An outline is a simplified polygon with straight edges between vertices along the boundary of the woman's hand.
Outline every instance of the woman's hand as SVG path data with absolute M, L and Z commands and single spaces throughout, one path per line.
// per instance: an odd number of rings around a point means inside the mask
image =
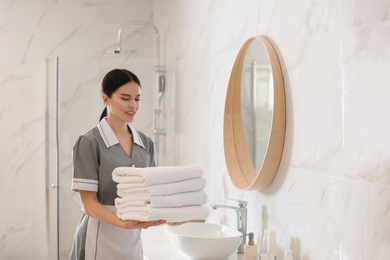
M 146 229 L 152 226 L 157 226 L 163 224 L 167 223 L 166 222 L 165 220 L 152 221 L 148 221 L 144 222 L 145 221 L 128 220 L 124 220 L 124 227 L 122 228 L 129 229 Z
M 172 226 L 178 226 L 189 222 L 191 221 L 185 221 L 183 222 L 168 222 L 167 225 Z
M 117 217 L 117 215 L 106 208 L 97 200 L 97 193 L 90 191 L 79 191 L 80 197 L 83 204 L 84 209 L 87 214 L 92 217 L 99 220 L 112 225 L 127 229 L 145 229 L 152 226 L 156 226 L 167 223 L 163 220 L 145 222 L 132 220 L 128 220 L 124 221 Z

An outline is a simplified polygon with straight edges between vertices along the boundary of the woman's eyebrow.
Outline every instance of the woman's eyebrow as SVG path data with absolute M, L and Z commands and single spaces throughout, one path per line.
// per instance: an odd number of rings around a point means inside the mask
M 131 94 L 121 93 L 119 95 L 131 97 L 132 95 Z M 141 96 L 141 94 L 137 94 L 136 97 L 139 96 Z

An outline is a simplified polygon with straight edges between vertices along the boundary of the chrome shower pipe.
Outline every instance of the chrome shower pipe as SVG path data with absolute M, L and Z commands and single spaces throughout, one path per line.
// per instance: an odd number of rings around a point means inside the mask
M 121 47 L 122 33 L 125 27 L 129 26 L 130 25 L 137 25 L 146 26 L 151 28 L 155 31 L 157 39 L 157 63 L 159 67 L 160 65 L 160 47 L 159 34 L 158 30 L 155 25 L 149 22 L 141 21 L 128 21 L 122 25 L 118 31 L 117 42 L 118 46 L 117 48 L 117 52 L 120 53 L 121 51 Z
M 160 83 L 161 85 L 160 78 L 164 76 L 164 85 L 165 83 L 165 74 L 166 70 L 165 66 L 160 66 L 160 41 L 159 32 L 155 25 L 149 22 L 141 21 L 128 21 L 123 24 L 118 31 L 117 44 L 117 48 L 113 53 L 121 53 L 122 43 L 122 32 L 127 26 L 134 25 L 146 26 L 153 29 L 156 34 L 156 38 L 157 44 L 156 49 L 157 61 L 157 65 L 153 68 L 156 73 L 156 81 L 157 81 L 156 85 L 157 89 L 156 94 L 156 108 L 154 111 L 155 121 L 155 125 L 154 129 L 155 139 L 154 143 L 155 143 L 156 164 L 158 165 L 159 160 L 160 142 L 160 136 L 166 134 L 166 129 L 160 128 L 160 124 L 161 104 L 161 97 L 162 93 L 160 93 Z

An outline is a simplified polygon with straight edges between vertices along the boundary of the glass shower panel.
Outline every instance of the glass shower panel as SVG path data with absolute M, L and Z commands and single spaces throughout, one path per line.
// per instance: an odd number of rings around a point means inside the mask
M 141 81 L 141 107 L 132 125 L 138 130 L 155 140 L 154 128 L 158 82 L 153 59 L 130 58 L 125 55 L 108 55 L 97 57 L 58 57 L 57 62 L 57 144 L 58 161 L 57 178 L 58 200 L 58 259 L 69 259 L 70 251 L 76 226 L 82 214 L 79 195 L 71 190 L 72 170 L 72 148 L 75 141 L 80 135 L 97 125 L 104 106 L 102 100 L 100 90 L 101 82 L 105 74 L 113 68 L 125 68 L 135 73 Z M 175 124 L 175 114 L 174 67 L 165 65 L 166 86 L 160 113 L 160 127 L 166 129 L 166 134 L 159 136 L 159 147 L 164 147 L 157 156 L 161 165 L 174 165 L 176 153 Z

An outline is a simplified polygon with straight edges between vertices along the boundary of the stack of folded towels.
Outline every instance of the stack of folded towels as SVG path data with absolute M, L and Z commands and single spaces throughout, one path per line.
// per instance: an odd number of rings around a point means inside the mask
M 203 220 L 207 218 L 209 211 L 207 207 L 203 206 L 207 201 L 207 195 L 204 190 L 207 181 L 202 177 L 204 172 L 202 167 L 197 165 L 190 165 L 188 166 L 156 167 L 139 168 L 131 167 L 121 167 L 115 168 L 112 174 L 113 180 L 118 183 L 117 188 L 117 193 L 119 197 L 115 199 L 115 204 L 117 211 L 117 216 L 123 220 L 133 220 L 144 221 L 165 220 L 168 222 L 180 222 L 192 220 Z

